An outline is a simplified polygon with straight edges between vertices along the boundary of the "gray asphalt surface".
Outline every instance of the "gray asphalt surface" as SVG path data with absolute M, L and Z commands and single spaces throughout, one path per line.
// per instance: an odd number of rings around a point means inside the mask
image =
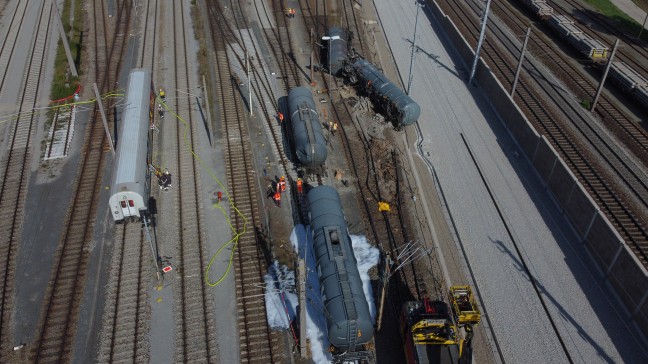
M 412 96 L 422 106 L 422 115 L 419 121 L 424 140 L 424 153 L 435 167 L 468 258 L 476 274 L 476 281 L 483 293 L 483 305 L 487 306 L 505 362 L 565 362 L 567 358 L 526 272 L 522 267 L 521 259 L 525 260 L 574 362 L 641 362 L 647 359 L 645 347 L 625 321 L 610 293 L 596 281 L 596 271 L 578 242 L 519 151 L 476 88 L 467 86 L 465 81 L 469 72 L 463 64 L 457 64 L 446 40 L 438 38 L 438 25 L 422 11 L 419 15 L 417 45 L 420 49 L 414 62 Z M 410 61 L 410 47 L 413 36 L 416 8 L 413 3 L 378 0 L 376 5 L 402 79 L 407 80 Z M 461 138 L 461 133 L 465 136 L 512 232 L 510 237 L 495 207 Z M 513 240 L 518 244 L 522 257 L 516 252 Z
M 640 24 L 644 25 L 644 30 L 646 24 L 643 23 L 646 21 L 647 12 L 638 6 L 631 0 L 609 0 L 616 6 L 617 6 L 620 10 L 628 15 Z

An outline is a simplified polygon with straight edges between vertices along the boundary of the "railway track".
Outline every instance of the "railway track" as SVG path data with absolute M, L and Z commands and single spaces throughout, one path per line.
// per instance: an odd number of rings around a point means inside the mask
M 2 77 L 0 81 L 0 96 L 5 92 L 5 85 L 7 74 L 9 70 L 9 64 L 14 55 L 14 53 L 17 43 L 18 36 L 23 28 L 23 24 L 28 11 L 28 1 L 18 1 L 13 11 L 13 14 L 10 22 L 7 28 L 8 32 L 2 43 L 0 50 L 0 70 L 2 70 Z
M 150 314 L 147 276 L 152 276 L 146 262 L 153 260 L 149 250 L 145 249 L 149 244 L 144 240 L 144 235 L 139 223 L 130 223 L 117 226 L 115 235 L 120 238 L 115 244 L 111 265 L 115 270 L 111 281 L 108 286 L 105 302 L 106 308 L 102 322 L 102 337 L 98 359 L 98 363 L 130 362 L 139 363 L 148 361 L 149 351 L 148 322 Z
M 98 363 L 125 362 L 147 362 L 150 358 L 150 342 L 149 338 L 151 313 L 149 287 L 153 286 L 155 274 L 150 263 L 157 259 L 149 248 L 149 243 L 145 238 L 144 231 L 140 223 L 127 223 L 114 226 L 116 241 L 110 266 L 113 270 L 108 283 L 102 320 L 102 329 L 98 352 Z M 156 29 L 158 5 L 158 1 L 149 1 L 145 9 L 142 24 L 136 23 L 143 34 L 142 47 L 138 62 L 139 67 L 153 69 L 155 42 L 157 34 L 154 30 Z M 155 146 L 157 141 L 151 137 L 155 134 L 151 131 L 150 139 Z
M 257 241 L 255 230 L 259 216 L 255 179 L 250 171 L 254 170 L 246 117 L 238 96 L 237 85 L 231 77 L 230 65 L 234 61 L 230 47 L 238 43 L 234 32 L 224 26 L 224 22 L 212 22 L 210 28 L 216 54 L 217 75 L 218 79 L 221 128 L 225 145 L 225 157 L 230 200 L 233 207 L 230 211 L 230 221 L 238 236 L 235 247 L 234 260 L 237 308 L 238 312 L 239 343 L 240 361 L 244 363 L 271 363 L 281 361 L 282 353 L 280 335 L 269 331 L 263 296 L 263 277 L 267 270 L 267 263 L 260 245 Z M 212 16 L 219 14 L 217 9 L 211 12 Z
M 648 166 L 648 133 L 635 118 L 627 115 L 608 94 L 602 92 L 597 105 L 596 112 L 603 120 L 605 125 L 617 136 L 644 166 Z M 555 75 L 565 82 L 581 100 L 590 100 L 594 97 L 598 85 L 598 81 L 573 65 L 573 61 L 556 49 L 555 45 L 549 40 L 539 34 L 535 34 L 530 40 L 529 51 L 534 54 L 540 54 L 551 55 L 551 68 Z M 507 24 L 509 28 L 517 35 L 525 32 L 528 22 L 526 16 L 516 11 L 512 4 L 497 2 L 493 4 L 493 12 Z M 600 37 L 597 33 L 581 25 L 582 30 L 595 38 Z M 618 52 L 619 57 L 630 64 L 633 68 L 638 69 L 636 64 L 625 58 Z
M 613 148 L 609 147 L 610 142 L 600 131 L 578 115 L 578 111 L 558 99 L 556 103 L 565 105 L 562 109 L 571 116 L 574 125 L 578 130 L 591 144 L 595 149 L 610 165 L 617 174 L 622 175 L 627 182 L 629 187 L 641 202 L 642 205 L 648 208 L 648 185 L 644 181 L 643 175 L 635 171 L 636 167 L 632 161 Z M 635 155 L 642 156 L 644 161 L 648 161 L 648 134 L 636 123 L 622 116 L 620 110 L 613 108 L 619 112 L 616 117 L 607 110 L 607 116 L 616 121 L 611 125 L 606 122 L 607 126 L 617 125 L 625 131 L 622 136 L 630 150 L 634 144 Z M 554 59 L 554 72 L 577 83 L 580 90 L 589 88 L 592 96 L 595 91 L 593 84 L 588 83 L 584 77 L 578 76 L 568 59 L 558 53 Z M 519 19 L 510 17 L 512 13 L 506 9 L 500 14 L 508 14 L 503 18 L 508 20 L 509 27 L 518 26 L 517 30 L 522 31 L 524 26 Z M 541 36 L 531 44 L 537 49 L 551 49 L 550 43 Z M 508 71 L 507 75 L 512 76 L 512 72 Z M 549 89 L 546 94 L 552 95 Z M 500 5 L 496 5 L 494 9 L 498 9 Z
M 554 8 L 554 13 L 559 14 L 568 15 L 580 23 L 579 28 L 584 32 L 596 39 L 602 40 L 610 46 L 610 52 L 616 38 L 621 39 L 623 47 L 618 48 L 615 61 L 621 60 L 625 62 L 645 77 L 648 77 L 648 64 L 645 62 L 648 57 L 648 49 L 633 35 L 629 35 L 619 30 L 620 29 L 617 25 L 610 22 L 609 18 L 590 8 L 577 0 L 564 0 L 560 2 L 550 1 L 546 2 Z
M 320 75 L 321 81 L 329 96 L 332 108 L 332 119 L 341 121 L 338 135 L 331 137 L 333 148 L 342 151 L 345 157 L 346 169 L 350 171 L 350 180 L 356 184 L 358 205 L 360 209 L 367 237 L 380 247 L 381 251 L 395 257 L 413 240 L 412 227 L 406 212 L 408 206 L 402 184 L 402 174 L 401 156 L 392 144 L 391 136 L 384 139 L 369 137 L 363 121 L 358 119 L 340 92 L 344 84 L 335 78 L 329 79 L 327 73 L 322 71 Z M 428 276 L 429 269 L 421 261 L 407 263 L 390 281 L 387 299 L 388 308 L 385 312 L 380 333 L 376 337 L 376 356 L 382 360 L 402 361 L 402 347 L 398 324 L 402 303 L 409 300 L 419 300 L 425 296 L 443 298 L 442 287 L 438 284 L 440 278 Z M 358 20 L 359 12 L 350 2 L 325 3 L 312 8 L 309 1 L 301 1 L 306 28 L 311 27 L 326 35 L 330 26 L 342 26 L 350 30 L 355 36 L 350 45 L 365 55 L 370 55 L 363 29 L 358 26 L 363 22 Z M 391 212 L 381 212 L 376 208 L 381 200 L 390 203 Z M 329 24 L 328 19 L 340 19 L 340 23 Z M 379 296 L 381 287 L 374 287 L 375 297 Z M 330 14 L 330 9 L 334 9 L 335 13 Z M 329 80 L 334 83 L 329 86 Z
M 30 348 L 30 360 L 40 362 L 71 360 L 72 350 L 74 344 L 82 293 L 84 288 L 88 259 L 88 244 L 93 241 L 94 223 L 104 164 L 105 138 L 104 130 L 101 126 L 95 127 L 98 123 L 91 123 L 86 136 L 88 143 L 84 146 L 80 163 L 80 170 L 73 188 L 74 196 L 70 204 L 71 208 L 67 213 L 62 235 L 58 245 L 52 273 L 45 297 L 34 346 Z M 115 33 L 110 33 L 105 25 L 107 15 L 103 14 L 103 4 L 95 4 L 94 10 L 95 18 L 95 54 L 107 57 L 101 59 L 97 57 L 95 72 L 101 89 L 113 83 L 119 67 L 124 45 L 124 37 L 117 34 L 128 34 L 128 27 L 130 16 L 130 6 L 125 6 L 127 2 L 116 2 L 119 20 L 114 29 Z
M 623 155 L 604 144 L 589 126 L 579 126 L 587 123 L 569 101 L 562 98 L 555 88 L 541 77 L 531 77 L 542 73 L 531 64 L 526 70 L 516 91 L 520 99 L 519 104 L 539 132 L 545 134 L 583 185 L 631 247 L 645 266 L 648 261 L 645 256 L 648 248 L 648 237 L 643 224 L 639 218 L 640 214 L 636 209 L 643 203 L 631 201 L 646 201 L 641 187 L 643 183 L 632 170 L 631 164 L 624 160 Z M 476 44 L 479 22 L 475 17 L 476 8 L 470 7 L 468 11 L 461 3 L 445 1 L 442 5 L 443 10 L 451 17 L 471 44 Z M 510 84 L 512 76 L 511 60 L 514 56 L 511 49 L 503 50 L 487 38 L 482 54 L 503 84 Z M 489 31 L 498 36 L 498 43 L 511 44 L 490 21 Z M 547 108 L 541 100 L 548 100 L 558 103 L 558 107 L 567 114 L 556 114 L 555 108 Z M 618 180 L 625 186 L 632 186 L 639 191 L 639 195 L 619 188 Z M 571 120 L 574 125 L 559 123 L 564 119 Z M 599 159 L 614 166 L 607 168 Z M 558 58 L 556 62 L 567 62 Z
M 16 273 L 16 261 L 22 238 L 24 207 L 31 167 L 33 137 L 39 115 L 32 112 L 37 106 L 38 93 L 44 66 L 44 48 L 49 44 L 47 35 L 50 30 L 51 8 L 43 3 L 38 8 L 39 13 L 36 34 L 36 40 L 31 47 L 25 74 L 23 76 L 23 83 L 19 93 L 17 109 L 19 117 L 10 125 L 8 146 L 0 165 L 0 174 L 2 178 L 0 189 L 0 218 L 0 231 L 5 238 L 0 246 L 0 294 L 0 362 L 11 361 L 9 354 L 12 350 L 13 344 L 11 320 Z M 11 56 L 15 46 L 19 30 L 13 30 L 3 42 L 0 60 L 4 72 L 0 89 L 4 90 L 4 84 Z M 19 3 L 11 23 L 20 16 L 21 25 L 27 10 Z
M 216 361 L 218 357 L 218 347 L 216 341 L 213 315 L 215 311 L 211 296 L 207 289 L 203 276 L 206 260 L 207 238 L 204 226 L 204 218 L 201 212 L 203 207 L 199 196 L 200 186 L 200 171 L 192 151 L 197 149 L 197 130 L 192 108 L 193 98 L 190 93 L 189 81 L 192 71 L 188 58 L 189 46 L 187 30 L 191 22 L 189 16 L 189 3 L 181 1 L 174 1 L 171 10 L 173 21 L 173 63 L 172 67 L 174 76 L 172 87 L 177 91 L 177 98 L 169 99 L 172 95 L 168 92 L 166 107 L 179 117 L 172 132 L 175 147 L 173 161 L 177 169 L 174 179 L 177 192 L 174 197 L 176 209 L 174 237 L 178 242 L 177 253 L 179 263 L 174 301 L 176 313 L 175 318 L 175 362 Z

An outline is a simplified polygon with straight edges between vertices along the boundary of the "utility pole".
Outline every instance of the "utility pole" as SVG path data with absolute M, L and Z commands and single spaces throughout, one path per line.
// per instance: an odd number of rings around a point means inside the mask
M 249 106 L 250 114 L 251 118 L 253 116 L 252 103 L 252 92 L 251 83 L 250 68 L 249 59 L 247 51 L 245 52 L 246 64 L 246 68 L 248 80 L 249 100 Z
M 305 263 L 304 259 L 299 259 L 298 265 L 299 287 L 299 296 L 300 318 L 300 357 L 306 359 L 307 357 L 307 348 L 306 344 L 307 330 L 306 305 L 306 272 Z
M 599 97 L 603 87 L 610 68 L 617 49 L 620 41 L 617 37 L 612 52 L 612 53 L 609 59 L 602 79 L 599 85 L 594 98 L 590 111 L 592 112 L 594 111 Z
M 101 96 L 99 93 L 98 88 L 96 83 L 93 83 L 93 87 L 96 95 L 96 98 L 102 118 L 103 123 L 104 127 L 109 143 L 109 144 L 114 157 L 115 153 L 115 152 L 112 138 L 108 127 L 107 118 L 105 114 L 104 108 L 102 103 Z
M 528 27 L 527 31 L 521 52 L 519 60 L 511 90 L 510 94 L 511 98 L 514 96 L 516 86 L 522 66 L 526 49 L 527 45 L 530 35 L 531 31 L 531 27 Z
M 468 83 L 471 84 L 475 75 L 478 62 L 481 48 L 485 35 L 486 28 L 488 16 L 491 0 L 487 0 L 487 2 L 482 20 L 482 25 L 478 42 L 475 54 L 475 56 L 471 72 Z
M 382 284 L 380 296 L 379 307 L 377 318 L 377 330 L 381 330 L 383 311 L 384 313 L 384 308 L 386 293 L 388 289 L 389 279 L 391 275 L 390 269 L 392 262 L 390 254 L 386 252 L 385 257 L 383 264 L 384 265 L 382 270 L 380 273 L 381 277 L 380 278 Z
M 648 19 L 648 13 L 647 13 L 643 23 L 641 27 L 640 31 L 637 37 L 639 39 L 641 39 L 641 35 L 645 27 L 646 23 L 646 22 Z
M 57 6 L 56 1 L 52 0 L 52 6 L 54 10 L 56 19 L 58 20 L 59 30 L 68 62 L 72 76 L 78 77 L 77 70 L 72 57 L 67 38 L 64 28 Z
M 426 5 L 421 3 L 417 0 L 415 4 L 417 8 L 416 13 L 414 31 L 413 42 L 411 50 L 410 65 L 409 69 L 408 82 L 407 90 L 406 94 L 410 96 L 410 90 L 412 82 L 412 69 L 416 51 L 416 45 L 417 27 L 419 10 Z
M 314 63 L 313 65 L 314 59 L 314 52 L 313 41 L 314 37 L 313 28 L 310 28 L 310 35 L 309 33 L 310 39 L 310 74 L 311 86 L 315 86 L 314 73 Z

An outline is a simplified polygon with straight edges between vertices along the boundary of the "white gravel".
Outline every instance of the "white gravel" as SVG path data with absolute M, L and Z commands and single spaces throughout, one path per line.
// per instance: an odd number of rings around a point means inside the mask
M 423 148 L 437 171 L 444 192 L 480 288 L 505 360 L 509 362 L 566 362 L 566 357 L 527 275 L 521 264 L 519 256 L 480 178 L 460 135 L 464 134 L 493 192 L 525 260 L 529 266 L 574 362 L 641 362 L 646 360 L 645 344 L 640 342 L 618 312 L 609 292 L 600 286 L 587 256 L 540 184 L 488 105 L 473 87 L 467 87 L 465 80 L 469 71 L 462 65 L 455 65 L 435 32 L 439 25 L 431 24 L 426 11 L 419 14 L 417 45 L 420 49 L 414 62 L 412 96 L 423 107 L 419 123 L 425 140 Z M 410 48 L 416 13 L 414 2 L 400 2 L 377 0 L 376 5 L 402 79 L 407 80 L 410 61 Z

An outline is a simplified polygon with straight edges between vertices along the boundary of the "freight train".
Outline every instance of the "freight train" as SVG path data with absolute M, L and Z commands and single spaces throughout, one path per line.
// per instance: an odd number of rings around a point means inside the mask
M 595 63 L 603 63 L 607 62 L 609 49 L 604 44 L 584 33 L 569 17 L 562 15 L 554 14 L 554 10 L 551 6 L 547 5 L 545 0 L 518 0 L 521 2 L 540 19 L 546 21 L 547 25 L 553 29 L 559 36 L 563 38 L 573 47 L 579 52 L 587 57 Z
M 586 34 L 567 16 L 554 14 L 554 10 L 551 6 L 547 5 L 545 0 L 519 0 L 535 15 L 548 24 L 557 34 L 563 38 L 580 52 L 596 63 L 607 63 L 609 48 L 597 40 L 592 38 Z M 640 74 L 623 62 L 613 62 L 610 71 L 610 75 L 615 83 L 624 91 L 630 94 L 641 103 L 644 107 L 648 108 L 648 81 Z
M 322 126 L 319 120 L 317 109 L 310 90 L 305 87 L 296 87 L 289 91 L 288 98 L 288 107 L 296 156 L 300 164 L 304 167 L 310 170 L 316 169 L 322 166 L 327 158 L 327 154 L 326 141 L 322 132 Z
M 645 107 L 648 108 L 648 80 L 625 63 L 623 62 L 612 62 L 609 73 L 612 80 L 619 88 L 628 93 L 637 100 Z
M 154 118 L 155 94 L 150 71 L 145 69 L 133 69 L 130 73 L 122 119 L 119 128 L 119 140 L 114 161 L 109 208 L 115 222 L 121 222 L 130 220 L 135 221 L 143 219 L 147 213 L 150 190 L 150 174 L 147 163 L 151 155 L 149 130 Z
M 328 186 L 319 186 L 310 190 L 307 195 L 309 206 L 310 223 L 318 276 L 321 287 L 322 300 L 326 314 L 327 337 L 331 345 L 329 350 L 333 355 L 335 363 L 351 362 L 365 363 L 374 361 L 373 346 L 374 327 L 358 270 L 339 196 L 336 190 Z

